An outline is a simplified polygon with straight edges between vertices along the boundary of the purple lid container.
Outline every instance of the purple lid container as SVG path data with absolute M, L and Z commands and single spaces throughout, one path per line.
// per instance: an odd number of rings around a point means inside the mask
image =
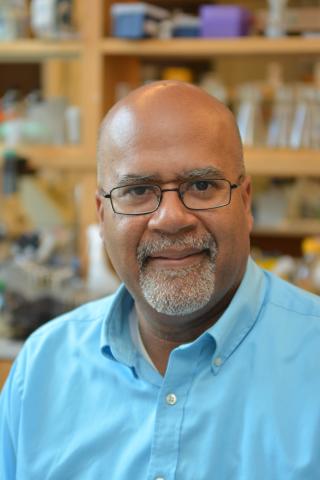
M 235 37 L 248 35 L 249 33 L 251 21 L 251 16 L 250 11 L 240 6 L 228 5 L 223 6 L 217 5 L 204 5 L 200 7 L 201 35 L 203 37 Z

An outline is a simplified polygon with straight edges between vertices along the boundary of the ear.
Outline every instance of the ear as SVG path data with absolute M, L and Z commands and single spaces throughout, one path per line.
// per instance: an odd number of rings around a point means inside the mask
M 249 230 L 251 233 L 253 226 L 253 217 L 251 209 L 252 197 L 252 185 L 251 178 L 250 176 L 246 176 L 243 181 L 241 187 L 241 192 L 242 200 Z
M 103 234 L 104 214 L 104 208 L 103 199 L 97 189 L 95 196 L 96 207 L 97 213 L 98 218 L 100 227 L 100 234 L 101 238 L 103 238 Z

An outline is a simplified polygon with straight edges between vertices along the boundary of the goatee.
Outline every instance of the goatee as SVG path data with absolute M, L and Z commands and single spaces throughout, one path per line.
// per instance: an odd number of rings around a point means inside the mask
M 173 316 L 190 314 L 201 309 L 207 305 L 214 295 L 215 287 L 215 277 L 217 248 L 216 243 L 210 233 L 200 237 L 188 236 L 177 239 L 172 239 L 163 235 L 154 241 L 140 243 L 137 252 L 137 259 L 139 267 L 139 280 L 141 289 L 146 300 L 157 312 Z M 182 251 L 186 249 L 194 249 L 203 253 L 197 262 L 189 266 L 171 269 L 167 268 L 154 268 L 149 264 L 148 259 L 151 255 L 159 255 L 167 249 L 173 249 Z

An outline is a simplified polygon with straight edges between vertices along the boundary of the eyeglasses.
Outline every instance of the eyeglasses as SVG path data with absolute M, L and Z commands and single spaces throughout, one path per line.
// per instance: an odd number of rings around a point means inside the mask
M 142 215 L 155 212 L 161 203 L 164 192 L 177 192 L 181 201 L 186 208 L 192 210 L 207 210 L 219 208 L 226 206 L 231 202 L 231 195 L 233 190 L 239 187 L 242 183 L 232 183 L 226 179 L 197 179 L 183 182 L 177 188 L 167 189 L 162 189 L 159 185 L 153 184 L 133 184 L 112 188 L 108 194 L 102 188 L 99 195 L 110 200 L 112 208 L 115 213 L 125 215 Z

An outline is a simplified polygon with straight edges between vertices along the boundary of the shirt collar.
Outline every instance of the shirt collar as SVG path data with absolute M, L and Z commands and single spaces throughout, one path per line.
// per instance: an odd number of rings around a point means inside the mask
M 133 305 L 133 299 L 124 285 L 121 285 L 113 297 L 109 311 L 103 321 L 100 340 L 100 348 L 103 354 L 109 358 L 114 359 L 126 364 L 131 367 L 134 365 L 136 353 L 131 337 L 128 318 Z
M 206 334 L 211 336 L 214 340 L 216 345 L 212 367 L 214 373 L 218 373 L 219 370 L 248 333 L 253 328 L 263 304 L 266 287 L 266 281 L 263 271 L 255 264 L 253 260 L 249 257 L 245 274 L 240 285 L 228 307 L 216 323 L 207 330 Z
M 201 336 L 211 337 L 216 345 L 212 366 L 214 373 L 218 372 L 228 358 L 241 342 L 254 325 L 262 306 L 266 287 L 263 271 L 249 258 L 245 274 L 237 291 L 228 307 L 218 321 Z M 133 305 L 133 299 L 123 284 L 113 297 L 109 311 L 103 321 L 100 342 L 100 347 L 103 354 L 108 357 L 119 361 L 131 367 L 135 365 L 137 351 L 132 341 L 128 319 L 129 313 Z

